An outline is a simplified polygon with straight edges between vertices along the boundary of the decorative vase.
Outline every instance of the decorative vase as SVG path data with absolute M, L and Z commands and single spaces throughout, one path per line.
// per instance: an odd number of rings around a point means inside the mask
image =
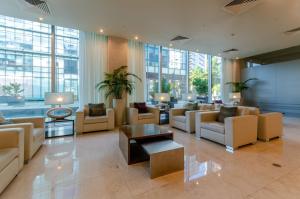
M 113 107 L 115 111 L 115 124 L 116 126 L 120 126 L 124 124 L 125 115 L 126 107 L 126 101 L 123 97 L 122 99 L 113 99 Z

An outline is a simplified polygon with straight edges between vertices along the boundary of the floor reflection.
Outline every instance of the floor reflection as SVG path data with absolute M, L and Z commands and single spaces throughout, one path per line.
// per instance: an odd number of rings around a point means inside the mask
M 189 182 L 194 181 L 210 174 L 211 173 L 215 173 L 219 172 L 222 168 L 223 167 L 219 164 L 211 160 L 203 162 L 201 162 L 197 161 L 197 159 L 196 155 L 191 155 L 193 156 L 186 156 L 185 159 L 185 182 Z M 220 173 L 217 174 L 220 175 Z

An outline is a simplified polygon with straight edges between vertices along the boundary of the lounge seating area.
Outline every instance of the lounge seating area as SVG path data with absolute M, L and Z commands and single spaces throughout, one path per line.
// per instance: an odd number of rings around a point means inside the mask
M 253 0 L 167 1 L 92 1 L 13 0 L 2 2 L 0 8 L 0 199 L 166 199 L 220 199 L 297 199 L 300 194 L 300 93 L 296 90 L 300 85 L 300 56 L 299 15 L 300 3 L 296 0 L 274 1 Z

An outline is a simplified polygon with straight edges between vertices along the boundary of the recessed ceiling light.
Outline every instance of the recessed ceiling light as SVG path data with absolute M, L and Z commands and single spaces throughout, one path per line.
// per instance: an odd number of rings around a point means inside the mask
M 43 21 L 45 19 L 42 17 L 37 18 L 40 20 L 38 21 Z
M 134 39 L 137 40 L 140 38 L 137 36 L 135 36 Z
M 171 43 L 168 45 L 171 47 L 174 45 Z
M 105 31 L 102 29 L 100 29 L 99 32 L 102 33 Z
M 240 58 L 238 57 L 234 58 L 238 60 Z

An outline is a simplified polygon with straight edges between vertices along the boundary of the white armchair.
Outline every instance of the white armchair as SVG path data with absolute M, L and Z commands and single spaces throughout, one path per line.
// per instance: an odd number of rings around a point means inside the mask
M 24 129 L 22 128 L 10 128 L 6 129 L 0 129 L 0 195 L 2 192 L 6 187 L 22 169 L 24 164 Z
M 146 113 L 140 113 L 139 114 L 138 109 L 134 108 L 134 106 L 135 105 L 131 104 L 130 105 L 127 109 L 127 123 L 132 124 L 159 124 L 160 111 L 158 107 L 147 106 L 147 108 L 148 112 Z

